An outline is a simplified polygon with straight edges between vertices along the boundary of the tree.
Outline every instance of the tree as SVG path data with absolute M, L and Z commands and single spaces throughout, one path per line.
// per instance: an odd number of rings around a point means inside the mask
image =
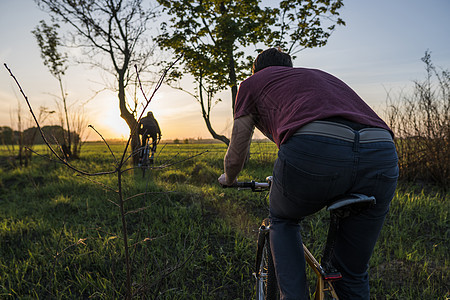
M 19 161 L 19 166 L 27 166 L 31 160 L 32 150 L 37 132 L 37 131 L 30 133 L 25 134 L 24 127 L 30 125 L 31 120 L 27 120 L 30 122 L 26 122 L 23 117 L 20 103 L 18 103 L 17 116 L 17 136 L 15 136 L 16 141 L 18 146 L 18 153 L 17 157 Z M 39 122 L 43 122 L 55 112 L 50 110 L 43 106 L 39 107 L 39 113 L 35 117 Z
M 14 133 L 13 129 L 7 126 L 1 126 L 0 129 L 0 144 L 3 145 L 12 145 L 14 142 Z
M 67 129 L 67 133 L 63 141 L 62 146 L 65 158 L 71 158 L 77 153 L 73 153 L 69 118 L 68 113 L 66 97 L 64 90 L 62 78 L 67 70 L 67 54 L 60 53 L 58 49 L 61 45 L 61 42 L 57 30 L 60 26 L 58 24 L 48 25 L 41 19 L 40 24 L 32 32 L 36 39 L 41 50 L 41 56 L 44 61 L 44 65 L 48 67 L 50 72 L 58 81 L 61 94 L 61 98 L 63 102 L 63 107 Z M 64 120 L 61 121 L 62 128 L 64 128 Z M 77 148 L 75 144 L 75 149 Z
M 70 36 L 65 41 L 73 46 L 82 47 L 85 51 L 86 62 L 108 71 L 115 76 L 115 89 L 118 93 L 119 107 L 121 116 L 128 125 L 132 137 L 131 142 L 132 152 L 139 148 L 139 137 L 137 131 L 137 118 L 135 108 L 128 103 L 126 95 L 126 89 L 134 76 L 133 65 L 138 65 L 138 71 L 144 71 L 148 66 L 148 60 L 152 53 L 152 48 L 147 45 L 143 35 L 147 28 L 147 22 L 155 16 L 155 10 L 143 6 L 143 0 L 35 0 L 38 5 L 49 13 L 57 23 L 61 22 L 67 24 L 72 29 Z M 138 158 L 135 154 L 133 162 L 137 163 Z M 103 59 L 108 60 L 106 64 Z
M 51 137 L 51 142 L 57 144 L 63 144 L 67 136 L 67 133 L 62 126 L 55 125 L 42 126 L 42 131 L 45 136 Z M 24 139 L 28 140 L 34 145 L 41 145 L 45 143 L 42 137 L 39 133 L 39 129 L 36 127 L 31 127 L 23 130 Z M 73 132 L 73 138 L 77 138 L 77 134 Z
M 278 46 L 285 50 L 289 54 L 293 55 L 307 48 L 321 47 L 325 46 L 336 25 L 345 25 L 345 23 L 339 16 L 338 10 L 344 5 L 342 0 L 284 0 L 280 2 L 279 7 L 273 11 L 276 15 L 277 21 L 266 41 L 267 45 Z
M 333 19 L 339 15 L 338 10 L 343 5 L 341 0 L 280 1 L 280 8 L 260 8 L 260 0 L 214 0 L 210 1 L 196 0 L 158 0 L 170 17 L 170 28 L 167 23 L 162 23 L 162 33 L 158 38 L 158 42 L 162 47 L 184 55 L 184 70 L 172 73 L 172 79 L 178 79 L 188 73 L 192 75 L 196 83 L 196 97 L 202 107 L 202 114 L 208 128 L 213 137 L 222 141 L 228 145 L 229 141 L 226 137 L 217 135 L 211 126 L 210 111 L 215 102 L 211 98 L 218 92 L 229 88 L 231 92 L 231 102 L 233 111 L 237 91 L 238 81 L 242 80 L 250 74 L 250 66 L 254 58 L 245 54 L 249 46 L 261 43 L 271 46 L 282 46 L 290 53 L 295 54 L 303 48 L 321 46 L 325 45 L 329 36 L 334 29 L 334 23 L 341 25 L 345 24 L 340 18 Z M 328 20 L 332 24 L 323 30 L 322 19 Z
M 163 33 L 158 37 L 158 43 L 164 48 L 173 50 L 177 54 L 184 54 L 184 72 L 193 75 L 197 87 L 195 96 L 201 105 L 203 117 L 209 130 L 213 137 L 222 141 L 228 145 L 229 141 L 225 136 L 218 135 L 212 128 L 210 120 L 210 113 L 213 103 L 214 95 L 219 91 L 230 87 L 233 100 L 237 95 L 237 82 L 248 75 L 249 60 L 245 60 L 243 49 L 238 49 L 239 46 L 246 46 L 262 39 L 265 32 L 265 23 L 273 23 L 269 9 L 263 10 L 258 5 L 258 0 L 237 1 L 233 0 L 221 1 L 194 1 L 181 0 L 175 1 L 157 0 L 172 17 L 170 21 L 170 29 L 166 22 L 162 24 Z M 179 78 L 182 72 L 172 72 L 172 78 Z

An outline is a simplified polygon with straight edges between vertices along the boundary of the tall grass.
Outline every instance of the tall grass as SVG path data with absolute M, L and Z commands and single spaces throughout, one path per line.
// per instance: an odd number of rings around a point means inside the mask
M 127 215 L 131 254 L 134 298 L 155 299 L 250 299 L 254 296 L 252 273 L 257 226 L 268 212 L 265 194 L 221 189 L 217 184 L 217 178 L 222 172 L 225 146 L 217 144 L 205 145 L 166 145 L 156 159 L 157 164 L 179 160 L 209 150 L 207 153 L 160 170 L 152 170 L 144 180 L 139 169 L 124 178 L 125 198 L 146 190 L 154 194 L 134 198 L 126 203 L 126 210 L 134 213 Z M 71 299 L 87 298 L 108 299 L 123 298 L 126 292 L 120 221 L 117 209 L 109 200 L 115 196 L 90 181 L 74 176 L 71 172 L 57 164 L 36 157 L 28 168 L 0 169 L 0 299 L 42 298 Z M 449 296 L 449 247 L 448 194 L 429 193 L 404 186 L 398 189 L 370 265 L 372 299 L 444 299 Z M 251 159 L 241 176 L 243 180 L 262 180 L 271 173 L 276 150 L 272 144 L 252 144 Z M 303 234 L 306 244 L 316 254 L 320 253 L 325 238 L 328 215 L 322 212 L 303 221 Z M 110 159 L 102 144 L 86 144 L 78 166 L 104 170 Z M 109 184 L 115 179 L 102 176 L 101 183 Z M 121 145 L 113 145 L 113 151 L 122 151 Z

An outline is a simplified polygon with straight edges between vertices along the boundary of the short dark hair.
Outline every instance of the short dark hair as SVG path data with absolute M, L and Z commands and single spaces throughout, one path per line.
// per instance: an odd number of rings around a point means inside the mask
M 280 48 L 270 48 L 265 50 L 258 55 L 253 64 L 252 71 L 253 74 L 267 67 L 272 66 L 282 66 L 293 67 L 291 56 L 289 54 L 282 52 Z

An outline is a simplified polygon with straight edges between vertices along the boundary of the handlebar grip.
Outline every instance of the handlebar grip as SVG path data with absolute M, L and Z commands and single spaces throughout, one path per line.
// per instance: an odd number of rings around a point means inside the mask
M 232 185 L 221 185 L 223 189 L 224 188 L 253 188 L 255 186 L 255 182 L 253 181 L 249 182 L 236 182 Z
M 232 185 L 220 185 L 224 188 L 231 188 L 246 189 L 250 189 L 253 191 L 264 191 L 269 189 L 270 187 L 270 181 L 266 183 L 262 183 L 256 182 L 252 180 L 253 181 L 245 182 L 236 182 Z
M 255 181 L 252 181 L 248 182 L 237 182 L 236 186 L 239 188 L 249 188 L 253 189 L 255 186 Z

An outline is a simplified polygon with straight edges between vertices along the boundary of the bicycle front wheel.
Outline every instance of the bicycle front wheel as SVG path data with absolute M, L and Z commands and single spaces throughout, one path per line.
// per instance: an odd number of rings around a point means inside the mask
M 143 152 L 141 160 L 141 166 L 143 179 L 145 177 L 146 169 L 148 168 L 149 164 L 149 155 L 150 149 L 148 143 L 143 150 Z
M 270 238 L 268 232 L 264 234 L 264 244 L 262 250 L 261 262 L 260 263 L 256 283 L 256 300 L 274 300 L 279 299 L 279 295 L 277 281 L 270 246 Z

